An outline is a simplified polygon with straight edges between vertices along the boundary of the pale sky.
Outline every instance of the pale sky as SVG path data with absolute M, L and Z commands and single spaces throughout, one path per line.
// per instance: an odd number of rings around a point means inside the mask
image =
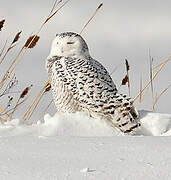
M 82 35 L 89 47 L 92 57 L 99 61 L 111 72 L 118 65 L 117 69 L 112 75 L 114 82 L 119 86 L 125 74 L 124 58 L 128 59 L 130 66 L 131 96 L 133 97 L 138 93 L 140 78 L 142 76 L 144 85 L 149 79 L 149 57 L 148 52 L 150 48 L 154 61 L 154 65 L 158 64 L 168 57 L 171 53 L 171 5 L 171 1 L 167 0 L 146 0 L 142 1 L 132 0 L 128 1 L 112 0 L 104 0 L 102 8 L 84 31 Z M 35 48 L 27 52 L 17 67 L 15 72 L 19 81 L 19 89 L 31 84 L 35 85 L 29 98 L 31 99 L 47 79 L 47 74 L 45 68 L 45 60 L 50 50 L 51 42 L 57 33 L 69 31 L 79 32 L 84 24 L 92 14 L 96 8 L 102 1 L 96 0 L 71 0 L 44 28 L 40 34 L 40 40 Z M 1 1 L 0 12 L 0 19 L 6 20 L 0 36 L 1 41 L 0 46 L 1 49 L 6 39 L 12 39 L 16 33 L 22 30 L 22 35 L 18 47 L 9 54 L 3 65 L 0 66 L 1 72 L 4 71 L 10 61 L 14 58 L 20 47 L 31 33 L 36 32 L 52 7 L 54 0 L 32 0 L 28 1 L 18 0 L 13 1 L 9 0 Z M 170 74 L 171 63 L 170 61 L 154 81 L 154 92 L 158 94 L 168 86 L 171 82 Z M 156 112 L 171 113 L 171 88 L 160 98 L 156 107 Z M 151 110 L 151 93 L 150 88 L 144 94 L 144 99 L 141 105 L 137 101 L 135 104 L 138 109 L 142 109 Z M 42 102 L 41 107 L 45 107 L 48 100 L 48 94 Z M 127 86 L 120 88 L 120 92 L 127 92 Z M 51 112 L 54 112 L 54 107 L 51 107 Z

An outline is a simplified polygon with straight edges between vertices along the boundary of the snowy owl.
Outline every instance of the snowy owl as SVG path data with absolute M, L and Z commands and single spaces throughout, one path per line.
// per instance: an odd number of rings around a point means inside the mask
M 125 95 L 119 94 L 115 85 L 112 79 L 107 71 L 102 64 L 95 60 L 90 56 L 88 47 L 85 41 L 79 34 L 71 32 L 63 32 L 65 33 L 57 34 L 52 43 L 52 45 L 50 53 L 46 60 L 46 68 L 48 73 L 48 77 L 51 84 L 53 96 L 54 101 L 58 112 L 66 112 L 73 113 L 78 111 L 82 112 L 86 112 L 92 117 L 101 117 L 107 121 L 112 126 L 116 127 L 121 131 L 128 134 L 133 133 L 137 130 L 140 125 L 138 118 L 138 114 L 136 110 L 133 105 L 133 101 Z

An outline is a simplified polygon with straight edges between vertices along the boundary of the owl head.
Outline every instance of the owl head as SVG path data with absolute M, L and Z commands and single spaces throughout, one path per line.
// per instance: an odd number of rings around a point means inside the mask
M 88 47 L 85 41 L 79 34 L 71 32 L 65 32 L 63 33 L 57 34 L 55 38 L 52 43 L 50 54 L 49 56 L 56 56 L 73 57 L 80 57 L 89 56 L 89 52 Z

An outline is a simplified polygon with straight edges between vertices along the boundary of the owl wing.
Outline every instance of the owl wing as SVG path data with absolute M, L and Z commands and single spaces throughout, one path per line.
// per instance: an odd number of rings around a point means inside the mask
M 76 87 L 77 91 L 75 99 L 76 98 L 81 102 L 81 106 L 84 108 L 88 108 L 92 110 L 99 111 L 101 110 L 103 105 L 116 96 L 117 90 L 115 85 L 109 74 L 105 68 L 97 61 L 91 58 L 87 59 L 83 58 L 79 59 L 66 58 L 68 59 L 65 59 L 65 67 L 66 71 L 68 74 L 68 79 L 70 82 L 72 78 L 74 82 L 74 87 Z M 70 89 L 72 89 L 71 86 Z

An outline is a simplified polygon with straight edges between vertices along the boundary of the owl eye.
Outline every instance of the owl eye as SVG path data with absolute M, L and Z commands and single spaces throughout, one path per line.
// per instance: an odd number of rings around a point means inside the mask
M 59 44 L 57 41 L 56 44 Z
M 67 42 L 67 44 L 74 44 L 74 42 Z

